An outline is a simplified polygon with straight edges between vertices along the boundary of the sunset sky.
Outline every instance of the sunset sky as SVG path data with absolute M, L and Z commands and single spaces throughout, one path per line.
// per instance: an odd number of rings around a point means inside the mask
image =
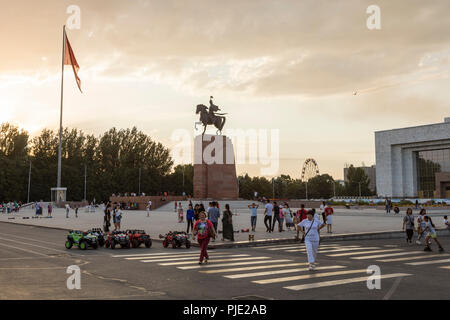
M 73 127 L 98 135 L 112 127 L 125 128 L 135 126 L 169 147 L 173 147 L 172 132 L 180 128 L 192 131 L 196 120 L 195 107 L 199 103 L 208 104 L 210 94 L 228 116 L 225 128 L 240 129 L 280 129 L 280 172 L 299 179 L 303 161 L 307 158 L 316 158 L 321 173 L 328 173 L 337 179 L 342 179 L 344 163 L 375 165 L 374 131 L 440 122 L 450 115 L 450 0 L 369 0 L 324 1 L 320 0 L 233 0 L 229 1 L 199 0 L 38 0 L 0 0 L 0 122 L 11 122 L 36 135 L 44 128 L 57 129 L 59 124 L 62 35 L 62 28 L 69 16 L 66 12 L 68 5 L 78 5 L 81 10 L 81 28 L 66 31 L 79 64 L 83 95 L 78 91 L 71 68 L 66 66 L 65 83 L 64 126 Z M 381 30 L 369 30 L 366 25 L 368 6 L 373 4 L 381 7 Z M 240 165 L 237 173 L 260 174 L 259 167 Z

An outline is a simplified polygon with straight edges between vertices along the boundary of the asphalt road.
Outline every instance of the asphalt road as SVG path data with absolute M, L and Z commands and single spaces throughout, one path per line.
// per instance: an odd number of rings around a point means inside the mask
M 210 264 L 201 266 L 197 265 L 199 249 L 164 249 L 160 243 L 154 242 L 152 248 L 80 250 L 76 247 L 66 251 L 64 244 L 67 231 L 5 223 L 0 224 L 0 299 L 202 299 L 292 299 L 296 300 L 319 299 L 367 299 L 371 300 L 392 299 L 450 299 L 450 237 L 439 239 L 448 253 L 438 253 L 435 244 L 431 253 L 423 252 L 423 245 L 409 245 L 401 240 L 379 240 L 324 242 L 320 249 L 317 270 L 312 272 L 306 270 L 306 255 L 302 244 L 271 245 L 262 247 L 210 250 Z M 379 265 L 381 273 L 381 288 L 369 290 L 367 286 L 367 268 L 371 265 Z M 68 290 L 66 282 L 69 276 L 67 268 L 73 265 L 79 266 L 81 273 L 81 289 Z

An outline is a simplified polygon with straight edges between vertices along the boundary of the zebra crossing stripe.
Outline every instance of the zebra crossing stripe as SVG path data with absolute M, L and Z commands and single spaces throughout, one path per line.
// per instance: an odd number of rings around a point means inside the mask
M 271 248 L 282 249 L 285 247 L 293 247 L 291 248 L 303 247 L 306 245 L 302 244 L 297 244 L 295 245 L 292 244 L 288 245 L 271 245 L 265 246 L 251 247 L 254 249 L 267 249 Z M 323 244 L 325 245 L 320 245 L 326 247 L 337 246 L 341 246 L 338 244 Z
M 364 248 L 360 247 L 354 248 L 345 248 L 333 249 L 329 250 L 328 248 L 325 248 L 321 250 L 320 247 L 319 248 L 318 252 L 321 253 L 332 253 L 336 252 L 355 251 L 360 250 L 377 249 L 381 249 L 378 247 L 368 247 Z M 301 249 L 303 250 L 286 250 L 286 252 L 306 252 L 306 249 Z
M 297 272 L 305 272 L 310 270 L 307 268 L 296 268 L 292 269 L 276 270 L 270 271 L 251 273 L 239 274 L 227 275 L 223 277 L 233 279 L 246 278 L 251 277 L 255 277 L 262 276 L 279 274 Z M 316 270 L 336 269 L 345 268 L 345 266 L 325 266 L 321 267 L 317 267 Z
M 369 254 L 376 253 L 390 252 L 397 251 L 403 251 L 400 249 L 385 249 L 381 250 L 364 251 L 360 252 L 352 252 L 333 254 L 329 254 L 326 256 L 331 257 L 337 257 L 355 255 Z
M 139 254 L 128 254 L 112 255 L 112 257 L 123 258 L 127 257 L 146 256 L 152 256 L 171 255 L 181 255 L 198 253 L 201 251 L 199 250 L 195 250 L 189 249 L 191 250 L 180 252 L 174 252 L 170 253 L 166 252 L 161 253 Z M 217 253 L 216 251 L 213 252 Z
M 342 275 L 358 273 L 366 273 L 368 269 L 359 269 L 357 270 L 348 270 L 332 272 L 318 273 L 314 273 L 310 274 L 279 278 L 269 279 L 251 281 L 254 283 L 261 284 L 266 284 L 283 282 L 308 279 L 313 279 L 321 277 L 337 276 Z
M 286 289 L 298 291 L 301 290 L 316 288 L 334 286 L 338 285 L 342 285 L 359 282 L 363 282 L 367 281 L 368 277 L 369 276 L 364 277 L 352 278 L 337 280 L 320 282 L 308 284 L 299 285 L 284 287 Z M 379 279 L 395 278 L 400 277 L 411 276 L 411 274 L 401 273 L 393 273 L 395 274 L 390 274 L 380 275 Z
M 177 267 L 178 269 L 185 270 L 196 269 L 200 268 L 223 267 L 231 266 L 248 265 L 262 264 L 273 263 L 286 262 L 290 262 L 293 260 L 285 259 L 278 259 L 280 260 L 275 260 L 267 261 L 269 260 L 252 261 L 248 262 L 248 261 L 241 262 L 225 263 L 220 264 L 204 265 L 189 266 L 181 267 Z
M 445 269 L 449 269 L 450 271 L 450 266 L 442 266 L 439 268 Z
M 188 257 L 195 256 L 199 257 L 199 252 L 194 252 L 196 253 L 182 254 L 173 255 L 169 254 L 164 255 L 152 256 L 142 255 L 134 257 L 128 257 L 124 259 L 128 260 L 132 260 L 149 259 L 171 258 Z M 210 253 L 211 256 L 218 256 L 215 254 L 218 254 L 222 256 L 225 256 L 232 255 L 232 253 L 220 253 L 212 254 Z
M 190 257 L 183 257 L 179 258 L 179 257 L 174 258 L 160 259 L 148 259 L 142 260 L 140 261 L 146 263 L 157 262 L 166 262 L 170 261 L 193 260 L 197 260 L 199 259 L 199 255 L 197 253 L 197 255 Z M 232 255 L 218 256 L 214 256 L 214 258 L 234 257 L 249 257 L 249 255 L 247 254 L 238 254 L 236 255 Z
M 269 259 L 272 257 L 247 257 L 245 258 L 239 258 L 221 259 L 213 260 L 213 262 L 220 262 L 235 261 L 250 260 Z M 188 264 L 196 264 L 199 262 L 197 261 L 188 261 L 184 262 L 175 262 L 161 263 L 158 265 L 165 266 L 179 265 Z
M 367 256 L 353 257 L 351 259 L 361 260 L 366 259 L 373 259 L 385 257 L 398 256 L 415 254 L 424 253 L 421 251 L 411 251 L 409 252 L 392 253 L 388 254 L 374 255 Z
M 413 260 L 430 258 L 448 256 L 450 256 L 450 255 L 435 254 L 433 255 L 422 254 L 421 256 L 409 257 L 396 258 L 388 259 L 384 259 L 378 260 L 376 261 L 383 262 L 393 262 L 402 261 Z
M 290 263 L 288 264 L 278 264 L 272 265 L 254 266 L 248 267 L 230 268 L 224 269 L 210 270 L 201 271 L 199 272 L 203 273 L 211 274 L 218 273 L 237 272 L 242 271 L 256 270 L 265 269 L 275 268 L 284 267 L 303 266 L 310 265 L 307 263 Z
M 281 250 L 294 249 L 298 249 L 299 247 L 304 249 L 306 245 L 302 244 L 301 245 L 291 246 L 274 247 L 272 248 L 266 249 L 270 251 Z M 319 247 L 327 248 L 325 249 L 334 248 L 344 248 L 344 246 L 336 246 L 322 245 Z M 347 246 L 350 247 L 360 247 L 358 246 Z
M 450 262 L 450 259 L 444 259 L 442 260 L 438 260 L 426 261 L 420 262 L 406 263 L 407 265 L 411 265 L 416 266 L 421 265 L 434 264 L 445 263 Z

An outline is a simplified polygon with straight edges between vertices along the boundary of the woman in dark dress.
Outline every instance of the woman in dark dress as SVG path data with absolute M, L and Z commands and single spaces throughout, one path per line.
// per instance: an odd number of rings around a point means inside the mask
M 110 222 L 111 218 L 111 208 L 109 203 L 105 209 L 104 214 L 105 212 L 104 219 L 104 232 L 109 232 L 109 228 L 111 224 Z
M 222 223 L 223 227 L 223 239 L 228 239 L 226 240 L 234 241 L 234 234 L 232 222 L 232 212 L 231 212 L 228 204 L 225 205 L 225 210 L 223 213 Z

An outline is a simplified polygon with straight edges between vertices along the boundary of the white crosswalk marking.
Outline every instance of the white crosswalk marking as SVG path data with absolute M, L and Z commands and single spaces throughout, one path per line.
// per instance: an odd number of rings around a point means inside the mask
M 177 267 L 178 269 L 185 270 L 203 268 L 209 268 L 234 266 L 245 265 L 266 264 L 271 263 L 288 262 L 292 262 L 292 260 L 286 259 L 281 259 L 277 260 L 269 260 L 271 261 L 265 260 L 256 261 L 244 262 L 224 263 L 220 264 L 204 265 L 189 266 L 181 267 Z
M 214 274 L 215 273 L 221 273 L 234 272 L 245 271 L 254 270 L 267 269 L 283 267 L 305 266 L 309 265 L 309 264 L 305 262 L 306 263 L 297 263 L 277 264 L 273 265 L 253 266 L 249 267 L 231 268 L 223 269 L 211 270 L 199 271 L 202 273 Z
M 277 249 L 282 249 L 290 247 L 295 248 L 301 247 L 305 247 L 305 245 L 300 243 L 296 244 L 282 245 L 277 245 L 263 246 L 251 247 L 254 249 L 268 249 L 272 248 Z M 323 247 L 332 247 L 336 246 L 337 247 L 342 245 L 336 244 L 324 244 L 320 246 Z
M 310 270 L 307 268 L 293 268 L 295 269 L 290 269 L 276 270 L 261 272 L 252 273 L 236 274 L 223 276 L 227 278 L 234 279 L 245 278 L 262 276 L 280 274 L 298 272 L 305 272 Z M 320 270 L 335 269 L 345 268 L 345 266 L 324 266 L 322 267 L 316 267 L 316 270 Z
M 292 246 L 284 247 L 275 247 L 267 249 L 267 250 L 271 251 L 282 250 L 295 249 L 305 249 L 305 245 L 303 244 L 301 245 Z M 320 248 L 329 249 L 330 249 L 337 248 L 335 249 L 342 248 L 346 248 L 361 247 L 359 246 L 330 246 L 320 245 Z
M 363 250 L 367 248 L 361 248 L 360 246 L 342 247 L 325 247 L 319 246 L 319 252 L 334 252 L 352 250 Z M 300 248 L 302 249 L 298 249 L 284 250 L 287 252 L 306 252 L 306 248 Z M 372 249 L 370 247 L 366 249 Z M 373 248 L 374 249 L 378 247 Z
M 262 284 L 266 284 L 283 282 L 308 279 L 313 279 L 323 277 L 336 276 L 349 274 L 360 273 L 366 273 L 368 269 L 359 269 L 357 270 L 348 270 L 332 272 L 320 273 L 315 273 L 303 275 L 287 277 L 271 279 L 259 280 L 252 281 L 253 283 Z
M 368 256 L 352 257 L 351 259 L 361 260 L 366 259 L 373 259 L 385 257 L 398 256 L 415 254 L 422 253 L 422 251 L 411 251 L 409 252 L 392 253 L 388 254 L 372 255 Z
M 146 263 L 157 262 L 165 262 L 172 261 L 193 260 L 197 260 L 199 259 L 199 255 L 197 253 L 197 255 L 190 257 L 183 257 L 179 258 L 179 257 L 174 258 L 158 259 L 148 259 L 142 260 L 140 261 Z M 249 257 L 249 255 L 247 254 L 239 254 L 235 255 L 225 255 L 223 256 L 219 255 L 213 257 L 215 258 L 234 257 Z M 215 260 L 213 261 L 217 261 L 219 260 Z
M 442 260 L 436 260 L 428 261 L 418 262 L 406 263 L 407 265 L 411 265 L 416 266 L 421 265 L 434 264 L 445 263 L 450 262 L 450 259 L 444 259 Z
M 350 252 L 334 254 L 329 254 L 326 256 L 331 257 L 338 257 L 356 255 L 368 254 L 377 253 L 390 252 L 399 251 L 403 251 L 400 249 L 385 249 L 381 250 L 376 250 L 356 252 Z
M 214 259 L 211 263 L 220 262 L 236 261 L 251 260 L 269 259 L 272 257 L 248 257 L 244 258 L 240 258 L 220 259 Z M 183 262 L 175 262 L 161 263 L 158 265 L 165 266 L 179 265 L 188 264 L 196 264 L 199 262 L 197 261 L 187 261 Z
M 450 256 L 450 255 L 434 254 L 431 255 L 427 254 L 421 254 L 423 255 L 412 257 L 404 257 L 400 258 L 384 259 L 378 260 L 376 261 L 383 262 L 392 262 L 407 261 L 411 260 L 424 259 L 437 257 L 441 257 L 445 256 L 446 257 Z
M 195 253 L 186 254 L 178 255 L 169 255 L 171 254 L 166 255 L 152 256 L 143 255 L 132 257 L 127 257 L 124 259 L 129 260 L 135 260 L 148 259 L 173 258 L 193 257 L 194 256 L 198 257 L 200 253 L 198 252 Z M 232 254 L 233 253 L 214 253 L 216 254 L 209 253 L 210 256 L 215 256 L 216 258 L 217 254 L 219 254 L 221 256 L 231 256 Z
M 450 266 L 442 266 L 439 268 L 445 269 L 449 269 L 450 271 Z
M 318 252 L 321 253 L 331 253 L 338 252 L 355 251 L 373 249 L 381 249 L 378 247 L 369 247 L 363 248 L 359 247 L 353 248 L 347 248 L 331 249 L 325 248 L 321 249 L 320 246 Z M 300 250 L 286 250 L 286 252 L 306 252 L 306 249 L 302 249 Z
M 200 252 L 200 250 L 191 250 L 193 249 L 186 251 L 172 252 L 154 253 L 144 254 L 140 253 L 132 254 L 128 254 L 112 255 L 112 257 L 124 258 L 126 257 L 145 256 L 152 256 L 171 255 L 178 255 L 195 254 L 199 254 Z M 217 251 L 214 251 L 214 253 L 217 253 Z
M 364 277 L 352 278 L 339 280 L 320 282 L 308 284 L 299 285 L 284 287 L 286 289 L 298 291 L 301 290 L 316 288 L 334 286 L 339 285 L 343 285 L 358 282 L 363 282 L 367 281 L 368 277 L 366 276 Z M 381 274 L 380 279 L 394 278 L 399 277 L 411 276 L 411 274 L 401 273 L 395 273 L 393 274 L 388 274 L 382 275 Z

